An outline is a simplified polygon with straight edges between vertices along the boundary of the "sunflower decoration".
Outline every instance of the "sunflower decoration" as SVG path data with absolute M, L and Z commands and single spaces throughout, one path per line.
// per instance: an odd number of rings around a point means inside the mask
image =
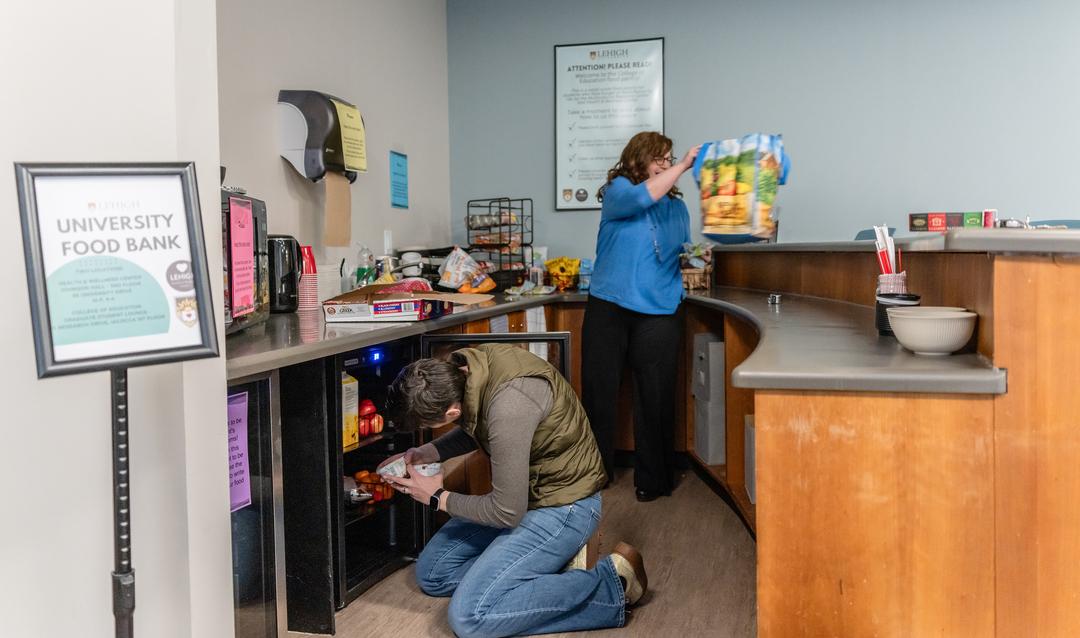
M 572 258 L 563 256 L 546 261 L 545 266 L 550 276 L 551 283 L 558 291 L 564 291 L 574 287 L 580 270 L 580 259 Z

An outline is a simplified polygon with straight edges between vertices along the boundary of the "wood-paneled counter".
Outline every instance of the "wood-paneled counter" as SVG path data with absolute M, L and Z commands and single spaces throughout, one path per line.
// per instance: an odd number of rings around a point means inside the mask
M 773 636 L 1073 636 L 1080 630 L 1080 453 L 1080 303 L 1080 233 L 1027 232 L 1011 243 L 993 230 L 970 234 L 952 233 L 926 253 L 914 246 L 903 254 L 911 291 L 921 294 L 926 305 L 961 305 L 980 312 L 977 352 L 1007 381 L 1005 392 L 951 394 L 933 385 L 886 391 L 839 387 L 815 389 L 734 370 L 734 384 L 753 387 L 756 434 L 759 635 Z M 866 246 L 776 246 L 720 249 L 715 253 L 716 283 L 774 292 L 830 298 L 870 307 L 877 264 Z M 746 372 L 764 351 L 770 332 L 766 319 L 759 347 L 743 364 Z

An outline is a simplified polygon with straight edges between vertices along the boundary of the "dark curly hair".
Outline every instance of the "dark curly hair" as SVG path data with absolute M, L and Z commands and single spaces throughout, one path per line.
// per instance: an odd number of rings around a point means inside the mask
M 388 390 L 388 413 L 397 428 L 407 431 L 440 424 L 444 421 L 446 412 L 453 404 L 463 400 L 466 381 L 465 372 L 457 365 L 445 360 L 426 358 L 411 363 L 400 372 Z
M 619 161 L 608 171 L 606 182 L 599 190 L 597 194 L 598 201 L 602 201 L 604 192 L 607 186 L 618 176 L 624 176 L 634 184 L 640 183 L 648 179 L 650 165 L 657 158 L 663 157 L 672 152 L 673 144 L 671 139 L 658 132 L 647 131 L 634 135 L 623 149 Z M 674 186 L 666 193 L 670 197 L 682 197 L 682 193 Z

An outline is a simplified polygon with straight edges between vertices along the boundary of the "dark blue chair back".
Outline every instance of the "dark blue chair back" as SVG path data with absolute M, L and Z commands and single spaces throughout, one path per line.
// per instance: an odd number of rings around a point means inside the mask
M 876 235 L 873 228 L 860 230 L 854 238 L 856 241 L 869 240 L 876 240 Z M 895 235 L 895 227 L 889 227 L 888 232 L 890 237 Z

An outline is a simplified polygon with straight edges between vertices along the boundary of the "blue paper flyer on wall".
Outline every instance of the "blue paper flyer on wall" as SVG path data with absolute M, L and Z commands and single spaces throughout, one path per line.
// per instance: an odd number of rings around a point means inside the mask
M 406 209 L 409 207 L 408 198 L 408 159 L 407 155 L 394 151 L 390 151 L 389 157 L 390 177 L 390 185 L 391 203 L 392 207 Z

